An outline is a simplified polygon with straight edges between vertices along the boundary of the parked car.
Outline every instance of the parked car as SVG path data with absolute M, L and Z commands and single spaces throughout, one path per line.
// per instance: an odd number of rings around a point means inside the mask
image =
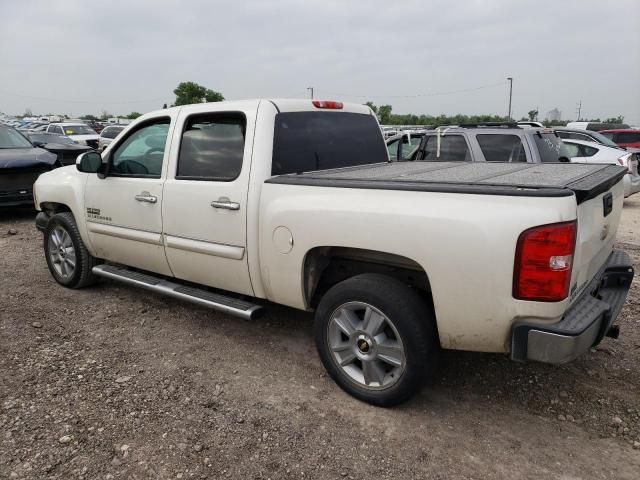
M 61 165 L 74 165 L 79 154 L 92 150 L 89 146 L 76 143 L 67 136 L 50 133 L 38 132 L 27 132 L 26 136 L 30 139 L 34 146 L 42 148 L 52 153 L 56 154 L 57 158 Z
M 622 123 L 614 123 L 592 122 L 586 122 L 578 121 L 576 122 L 568 122 L 565 128 L 574 129 L 581 129 L 595 131 L 600 131 L 610 129 L 625 129 L 629 128 L 629 125 Z
M 249 319 L 268 309 L 262 299 L 315 313 L 314 337 L 322 362 L 333 379 L 351 395 L 373 404 L 387 406 L 406 400 L 419 389 L 435 362 L 438 348 L 510 353 L 512 359 L 559 363 L 569 361 L 598 343 L 605 334 L 617 335 L 615 323 L 634 275 L 630 256 L 613 248 L 623 201 L 623 166 L 588 164 L 518 164 L 390 162 L 374 112 L 366 106 L 336 102 L 280 99 L 206 103 L 160 110 L 139 117 L 102 155 L 89 151 L 80 156 L 76 167 L 66 167 L 42 175 L 36 183 L 37 227 L 44 232 L 44 255 L 54 280 L 67 288 L 80 288 L 104 277 Z M 516 140 L 556 145 L 556 135 L 541 131 L 523 138 L 517 130 Z
M 640 149 L 640 129 L 631 129 L 620 129 L 604 130 L 599 133 L 610 139 L 614 142 L 619 146 L 625 148 L 633 148 Z
M 33 184 L 39 175 L 58 166 L 56 155 L 39 148 L 34 147 L 26 137 L 12 127 L 0 125 L 0 207 L 11 207 L 25 205 L 33 205 Z
M 98 151 L 104 151 L 109 144 L 116 138 L 118 134 L 124 130 L 125 126 L 107 126 L 101 131 L 98 146 Z
M 409 156 L 402 156 L 400 160 L 431 161 L 477 161 L 500 162 L 569 162 L 569 157 L 565 151 L 562 141 L 551 129 L 530 127 L 523 128 L 514 123 L 486 123 L 484 124 L 472 124 L 448 127 L 441 127 L 435 130 L 424 133 L 419 147 Z
M 608 147 L 618 148 L 618 145 L 609 138 L 599 132 L 589 130 L 575 129 L 571 129 L 564 127 L 557 127 L 552 129 L 563 140 L 567 139 L 580 140 L 597 143 Z
M 89 121 L 85 123 L 88 125 L 86 126 L 88 126 L 97 133 L 100 134 L 103 129 L 105 128 L 103 124 L 99 122 L 95 121 Z
M 51 123 L 47 128 L 47 133 L 52 133 L 67 136 L 77 143 L 87 145 L 94 149 L 98 148 L 99 135 L 92 129 L 84 123 Z
M 624 198 L 640 191 L 640 175 L 638 171 L 639 156 L 635 153 L 632 153 L 618 147 L 610 147 L 592 142 L 577 140 L 565 139 L 564 141 L 572 163 L 595 163 L 620 165 L 627 168 L 628 172 L 624 178 Z

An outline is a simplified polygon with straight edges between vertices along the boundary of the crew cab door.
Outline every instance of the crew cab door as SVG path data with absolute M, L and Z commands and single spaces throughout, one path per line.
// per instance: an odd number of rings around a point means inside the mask
M 89 175 L 85 190 L 85 211 L 89 239 L 98 257 L 165 275 L 171 275 L 162 243 L 162 220 L 161 211 L 164 181 L 166 174 L 166 160 L 171 132 L 174 122 L 169 113 L 165 116 L 149 119 L 136 126 L 117 142 L 107 155 L 108 169 L 107 178 L 100 178 L 96 175 Z
M 171 269 L 176 277 L 201 284 L 242 294 L 253 295 L 249 274 L 247 256 L 247 234 L 246 229 L 248 188 L 256 110 L 258 103 L 254 107 L 243 110 L 229 111 L 211 104 L 183 108 L 178 119 L 171 150 L 171 159 L 168 177 L 165 183 L 162 208 L 163 212 L 163 231 L 166 255 Z

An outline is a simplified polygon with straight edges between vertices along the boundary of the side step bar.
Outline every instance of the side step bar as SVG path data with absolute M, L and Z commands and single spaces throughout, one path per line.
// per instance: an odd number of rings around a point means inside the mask
M 116 266 L 103 264 L 93 267 L 92 271 L 95 275 L 152 291 L 164 295 L 186 301 L 249 320 L 254 319 L 264 313 L 264 307 L 205 290 L 167 281 L 162 278 Z

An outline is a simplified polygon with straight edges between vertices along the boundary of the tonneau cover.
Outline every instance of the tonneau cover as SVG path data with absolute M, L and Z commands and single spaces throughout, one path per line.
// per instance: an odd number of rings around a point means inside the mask
M 605 192 L 623 178 L 627 171 L 624 167 L 608 164 L 536 163 L 441 162 L 394 162 L 373 164 L 346 168 L 285 175 L 273 177 L 266 183 L 309 185 L 343 188 L 358 188 L 448 192 L 459 193 L 528 196 L 563 196 L 575 194 L 578 204 Z

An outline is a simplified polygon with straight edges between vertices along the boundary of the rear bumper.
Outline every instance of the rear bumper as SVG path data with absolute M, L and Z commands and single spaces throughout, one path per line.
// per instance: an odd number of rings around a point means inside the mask
M 0 191 L 0 207 L 34 206 L 33 194 L 31 189 L 24 189 L 19 191 Z
M 631 259 L 624 251 L 614 250 L 603 267 L 580 296 L 573 304 L 560 321 L 554 324 L 546 325 L 523 322 L 514 323 L 512 338 L 511 359 L 518 361 L 530 360 L 558 364 L 569 362 L 600 342 L 607 333 L 617 336 L 617 331 L 610 328 L 619 314 L 623 306 L 634 275 L 634 269 Z

